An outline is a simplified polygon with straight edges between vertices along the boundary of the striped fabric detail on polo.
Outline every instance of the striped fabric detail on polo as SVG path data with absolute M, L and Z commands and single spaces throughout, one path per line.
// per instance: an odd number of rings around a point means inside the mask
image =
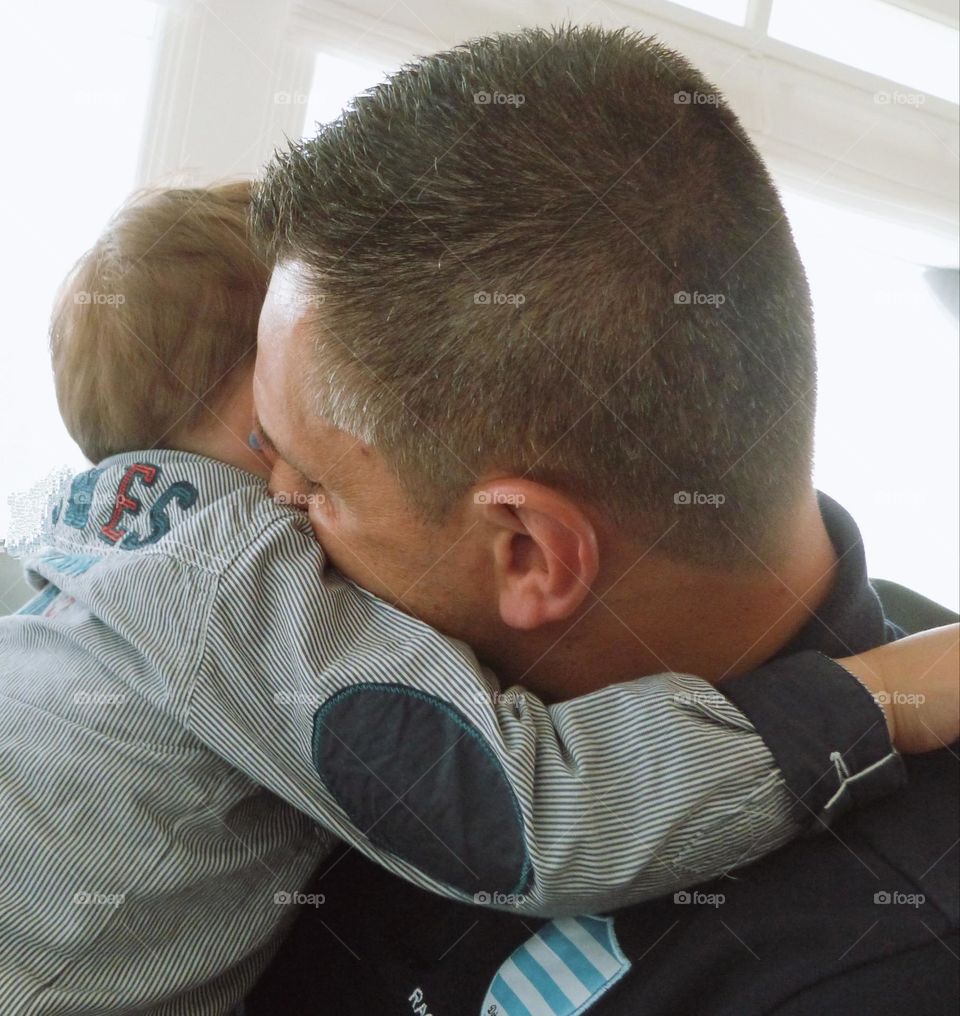
M 609 917 L 581 916 L 551 921 L 513 952 L 495 974 L 481 1007 L 481 1016 L 572 1016 L 585 1012 L 629 970 L 631 964 L 621 950 L 615 936 L 613 919 Z

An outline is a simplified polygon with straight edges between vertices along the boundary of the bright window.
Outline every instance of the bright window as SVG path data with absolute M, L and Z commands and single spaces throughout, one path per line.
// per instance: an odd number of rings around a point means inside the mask
M 311 91 L 307 98 L 304 125 L 304 136 L 311 136 L 316 133 L 317 125 L 332 122 L 354 97 L 383 80 L 386 72 L 384 68 L 373 62 L 325 53 L 319 53 L 316 58 Z
M 956 103 L 960 100 L 960 46 L 956 29 L 879 0 L 774 0 L 769 27 L 771 37 Z
M 897 581 L 957 610 L 960 605 L 957 584 L 960 555 L 957 524 L 960 451 L 960 420 L 958 416 L 958 326 L 955 314 L 930 284 L 930 267 L 948 268 L 939 275 L 956 286 L 957 243 L 830 206 L 787 190 L 783 197 L 812 289 L 818 346 L 819 384 L 815 483 L 850 511 L 862 530 L 870 575 Z
M 5 6 L 0 57 L 0 88 L 6 100 L 3 118 L 5 141 L 3 204 L 5 277 L 10 294 L 4 304 L 3 370 L 0 374 L 0 425 L 3 435 L 3 469 L 0 475 L 0 537 L 9 531 L 12 515 L 29 516 L 28 489 L 60 467 L 82 468 L 86 462 L 63 428 L 56 406 L 48 355 L 47 329 L 54 292 L 74 261 L 88 248 L 123 197 L 133 188 L 151 75 L 159 5 L 141 0 L 52 0 Z
M 730 23 L 738 25 L 744 25 L 748 8 L 748 0 L 675 0 L 679 5 Z

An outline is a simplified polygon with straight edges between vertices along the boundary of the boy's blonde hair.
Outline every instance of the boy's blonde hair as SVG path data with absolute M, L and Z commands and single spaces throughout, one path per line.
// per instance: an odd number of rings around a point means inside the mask
M 60 288 L 52 316 L 50 338 L 57 399 L 67 429 L 92 463 L 119 452 L 144 448 L 176 446 L 177 435 L 201 420 L 205 405 L 213 407 L 226 393 L 234 369 L 253 365 L 259 315 L 269 283 L 273 260 L 251 236 L 247 221 L 251 189 L 248 181 L 204 188 L 156 189 L 135 194 L 116 214 L 92 248 L 79 259 Z

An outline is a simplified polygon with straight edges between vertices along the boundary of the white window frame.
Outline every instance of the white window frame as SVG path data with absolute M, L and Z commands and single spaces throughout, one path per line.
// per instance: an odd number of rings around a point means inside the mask
M 914 89 L 770 38 L 766 32 L 773 0 L 750 0 L 746 26 L 733 25 L 666 0 L 597 0 L 572 7 L 558 0 L 536 0 L 521 6 L 509 0 L 446 3 L 309 0 L 169 0 L 161 32 L 153 99 L 149 113 L 138 182 L 146 183 L 186 177 L 196 182 L 256 172 L 285 140 L 302 134 L 304 102 L 277 103 L 277 92 L 301 98 L 310 90 L 314 57 L 319 51 L 390 66 L 485 33 L 571 20 L 642 29 L 681 51 L 723 91 L 777 178 L 820 199 L 952 238 L 960 229 L 958 105 L 928 94 L 919 105 L 877 105 L 876 93 Z M 901 6 L 955 25 L 950 0 L 901 0 Z

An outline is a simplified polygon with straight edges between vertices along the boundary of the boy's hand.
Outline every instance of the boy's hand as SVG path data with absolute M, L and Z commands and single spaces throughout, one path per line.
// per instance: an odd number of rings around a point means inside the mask
M 960 738 L 960 624 L 952 624 L 916 634 L 861 654 L 836 661 L 861 681 L 875 697 L 884 710 L 892 743 L 901 753 L 920 753 L 944 747 Z

